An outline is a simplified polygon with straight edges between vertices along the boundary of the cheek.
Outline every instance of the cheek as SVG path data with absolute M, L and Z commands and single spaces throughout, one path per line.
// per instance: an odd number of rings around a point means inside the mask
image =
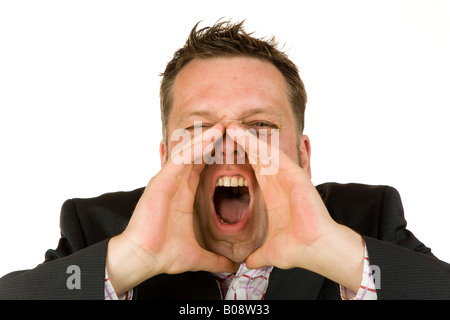
M 270 144 L 278 145 L 279 148 L 286 152 L 293 147 L 297 146 L 297 132 L 296 128 L 293 123 L 285 123 L 277 129 L 265 129 L 259 132 L 259 137 L 263 140 Z M 286 120 L 285 122 L 290 122 Z
M 300 159 L 299 155 L 300 155 L 298 140 L 296 135 L 283 135 L 285 136 L 280 135 L 279 140 L 279 149 L 283 151 L 287 156 L 297 163 L 299 163 Z
M 205 190 L 204 186 L 200 183 L 197 189 L 197 190 L 194 201 L 194 206 L 199 216 L 205 216 L 207 212 L 208 210 L 209 212 L 210 201 Z
M 208 238 L 207 230 L 209 230 L 208 220 L 209 208 L 209 201 L 204 192 L 200 191 L 202 189 L 198 189 L 194 200 L 193 217 L 193 223 L 194 233 L 197 240 L 201 247 L 206 248 L 205 243 L 205 237 Z
M 263 241 L 268 230 L 268 218 L 267 211 L 264 199 L 260 190 L 255 190 L 254 198 L 253 213 L 254 216 L 253 223 L 255 225 L 251 226 L 260 239 L 257 241 Z

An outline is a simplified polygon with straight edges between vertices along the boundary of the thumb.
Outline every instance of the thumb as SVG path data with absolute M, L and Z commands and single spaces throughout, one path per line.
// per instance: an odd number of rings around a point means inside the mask
M 265 257 L 263 253 L 264 247 L 261 247 L 252 253 L 248 256 L 245 263 L 246 263 L 247 268 L 252 269 L 257 269 L 262 268 L 270 264 Z
M 203 256 L 198 265 L 197 268 L 202 271 L 206 271 L 216 273 L 228 272 L 229 273 L 235 272 L 235 266 L 233 262 L 227 258 L 223 256 L 204 249 L 203 250 Z

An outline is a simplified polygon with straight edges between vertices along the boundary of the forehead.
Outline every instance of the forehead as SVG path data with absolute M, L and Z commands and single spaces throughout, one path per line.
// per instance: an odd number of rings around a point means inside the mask
M 285 80 L 282 74 L 273 64 L 256 58 L 240 57 L 227 58 L 197 59 L 192 61 L 181 70 L 176 79 L 173 86 L 173 106 L 169 122 L 174 125 L 184 121 L 189 115 L 204 116 L 208 115 L 219 120 L 223 118 L 234 118 L 238 119 L 253 114 L 269 114 L 281 118 L 291 116 Z

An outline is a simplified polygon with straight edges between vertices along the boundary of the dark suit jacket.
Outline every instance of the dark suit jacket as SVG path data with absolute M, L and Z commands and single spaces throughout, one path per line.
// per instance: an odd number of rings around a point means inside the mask
M 329 183 L 316 186 L 334 220 L 351 228 L 363 236 L 369 253 L 370 263 L 380 268 L 380 288 L 377 293 L 379 299 L 450 299 L 450 266 L 434 257 L 429 249 L 416 238 L 406 227 L 400 196 L 395 189 L 385 186 L 372 186 L 357 184 L 346 184 Z M 45 262 L 31 270 L 13 272 L 0 279 L 0 299 L 104 299 L 104 285 L 105 263 L 108 240 L 124 230 L 144 189 L 142 188 L 129 192 L 119 192 L 106 194 L 92 199 L 74 199 L 66 201 L 62 208 L 60 224 L 61 228 L 61 238 L 56 249 L 46 251 Z M 176 275 L 159 275 L 144 282 L 134 289 L 134 298 L 141 299 L 221 299 L 218 287 L 213 277 L 208 272 L 189 272 Z M 265 299 L 340 299 L 339 285 L 315 273 L 299 268 L 284 270 L 275 267 L 270 277 Z M 66 272 L 69 265 L 77 265 L 80 269 L 80 289 L 67 289 L 66 281 L 71 274 Z

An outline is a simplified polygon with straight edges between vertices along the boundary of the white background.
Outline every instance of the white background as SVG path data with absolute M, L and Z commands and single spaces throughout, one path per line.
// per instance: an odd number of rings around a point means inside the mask
M 30 268 L 43 261 L 46 249 L 56 247 L 59 236 L 59 214 L 62 203 L 71 197 L 92 197 L 110 191 L 131 190 L 145 185 L 160 168 L 158 149 L 161 136 L 159 104 L 159 76 L 175 50 L 182 46 L 195 22 L 203 20 L 202 26 L 208 26 L 223 17 L 235 20 L 247 19 L 246 27 L 258 37 L 276 35 L 300 70 L 308 92 L 305 133 L 311 137 L 313 180 L 316 184 L 329 181 L 392 185 L 400 191 L 404 205 L 409 229 L 443 260 L 450 261 L 449 241 L 450 145 L 449 113 L 450 103 L 450 1 L 260 1 L 0 1 L 0 275 L 14 270 Z

